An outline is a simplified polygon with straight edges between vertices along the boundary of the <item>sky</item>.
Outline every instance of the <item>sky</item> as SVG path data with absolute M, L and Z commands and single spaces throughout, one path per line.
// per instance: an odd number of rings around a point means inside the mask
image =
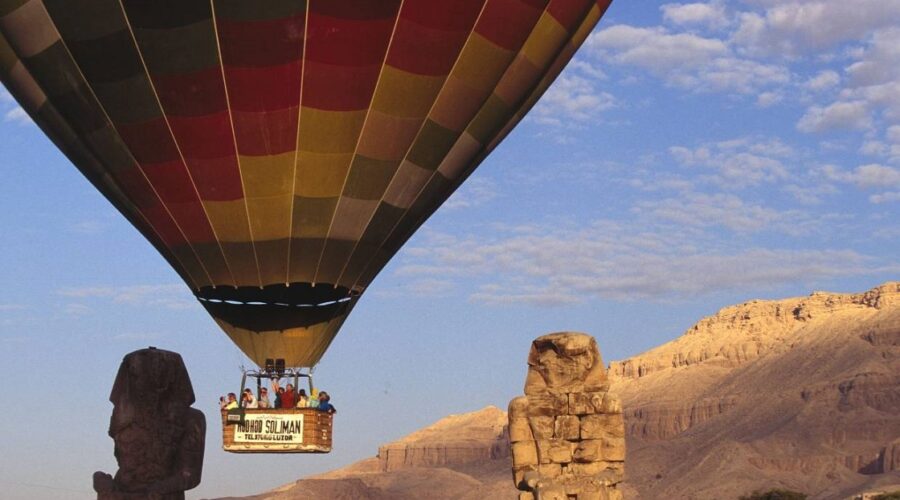
M 695 322 L 725 306 L 749 300 L 804 296 L 815 290 L 863 292 L 900 275 L 900 0 L 762 0 L 674 3 L 616 0 L 569 66 L 522 123 L 406 245 L 368 289 L 314 373 L 316 384 L 330 393 L 337 408 L 333 453 L 326 455 L 238 456 L 221 452 L 217 397 L 240 386 L 241 367 L 252 365 L 219 330 L 168 265 L 54 147 L 1 87 L 0 102 L 0 363 L 9 377 L 0 458 L 0 484 L 4 498 L 89 499 L 93 471 L 116 471 L 112 442 L 106 433 L 112 406 L 107 399 L 122 356 L 149 345 L 182 353 L 208 426 L 203 481 L 187 498 L 253 494 L 374 455 L 378 447 L 446 416 L 506 404 L 522 390 L 530 341 L 541 334 L 571 329 L 595 335 L 606 362 L 630 357 L 679 336 Z

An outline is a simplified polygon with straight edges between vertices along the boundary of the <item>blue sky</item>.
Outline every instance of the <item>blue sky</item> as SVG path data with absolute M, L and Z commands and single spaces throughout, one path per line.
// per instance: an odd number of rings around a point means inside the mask
M 150 344 L 182 353 L 209 426 L 204 481 L 188 498 L 254 493 L 375 454 L 378 446 L 445 416 L 505 403 L 521 391 L 530 339 L 549 331 L 582 330 L 597 336 L 606 361 L 628 357 L 678 336 L 696 321 L 726 305 L 753 299 L 804 295 L 814 290 L 857 292 L 900 277 L 900 2 L 883 0 L 751 1 L 677 4 L 616 0 L 576 58 L 528 117 L 398 255 L 370 287 L 315 372 L 318 385 L 332 393 L 338 410 L 334 453 L 326 456 L 233 456 L 220 451 L 216 398 L 240 384 L 240 365 L 251 365 L 214 324 L 163 260 L 49 143 L 5 91 L 0 90 L 0 227 L 4 233 L 0 259 L 0 362 L 9 375 L 0 483 L 5 498 L 93 498 L 89 479 L 94 470 L 115 471 L 111 440 L 105 435 L 111 408 L 107 398 L 117 366 L 124 354 Z

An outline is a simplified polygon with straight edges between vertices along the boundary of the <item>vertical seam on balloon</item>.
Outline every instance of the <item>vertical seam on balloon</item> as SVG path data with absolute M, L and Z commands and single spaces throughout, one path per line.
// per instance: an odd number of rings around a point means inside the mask
M 485 0 L 477 17 L 472 26 L 464 44 L 462 45 L 453 65 L 447 73 L 428 111 L 424 116 L 421 124 L 417 132 L 406 151 L 401 157 L 396 169 L 380 198 L 378 204 L 364 227 L 363 235 L 365 234 L 365 229 L 373 220 L 378 207 L 384 201 L 386 195 L 397 176 L 401 168 L 404 161 L 411 151 L 425 126 L 449 79 L 460 60 L 462 55 L 475 33 L 475 28 L 480 20 L 490 0 Z M 355 252 L 362 238 L 361 236 L 354 246 L 347 261 L 341 271 L 335 283 L 339 283 L 343 275 L 353 258 Z
M 319 257 L 313 277 L 313 284 L 316 284 L 321 263 L 328 245 L 329 238 L 340 207 L 344 192 L 351 173 L 353 164 L 358 152 L 365 126 L 372 111 L 372 104 L 378 91 L 393 41 L 396 34 L 405 0 L 401 0 L 396 13 L 396 17 L 381 66 L 379 70 L 379 74 L 368 105 L 366 109 L 366 114 L 362 123 L 354 150 L 340 191 L 324 242 Z M 337 286 L 336 282 L 332 285 Z
M 233 286 L 237 289 L 237 283 L 230 267 L 221 242 L 219 239 L 195 182 L 170 124 L 166 111 L 162 104 L 137 40 L 132 26 L 122 0 L 118 0 L 125 22 L 148 81 L 149 86 L 153 92 L 154 96 L 172 140 L 180 158 L 195 194 L 206 217 L 209 227 L 218 246 L 227 270 L 231 278 Z M 216 284 L 212 283 L 215 289 Z
M 544 75 L 532 89 L 523 101 L 523 106 L 506 122 L 498 135 L 492 139 L 485 147 L 492 149 L 505 139 L 508 135 L 537 103 L 542 95 L 535 101 L 528 103 L 534 97 L 534 93 L 543 86 L 544 82 L 548 80 L 549 73 Z M 606 9 L 612 0 L 598 0 L 593 2 L 591 7 L 588 7 L 581 21 L 571 33 L 569 40 L 557 53 L 550 64 L 551 68 L 558 60 L 567 47 L 570 46 L 574 49 L 573 54 L 578 51 L 590 34 L 589 32 L 582 41 L 576 44 L 575 37 L 591 16 L 595 6 L 598 9 L 597 18 L 594 23 L 597 24 L 604 14 Z M 565 65 L 557 74 L 550 78 L 548 83 L 544 90 L 544 93 L 559 76 L 565 68 Z M 604 3 L 606 7 L 600 7 L 600 3 Z M 516 125 L 510 126 L 514 122 Z
M 356 280 L 351 286 L 350 289 L 355 288 L 366 272 L 378 253 L 385 245 L 394 233 L 404 218 L 410 211 L 412 207 L 421 195 L 430 182 L 438 172 L 438 168 L 437 167 L 423 184 L 417 193 L 412 199 L 409 207 L 405 209 L 403 214 L 393 226 L 386 236 L 372 254 L 366 263 Z M 547 0 L 547 1 L 541 15 L 537 16 L 534 24 L 530 28 L 532 31 L 539 21 L 541 16 L 545 13 L 552 0 Z M 465 131 L 468 126 L 477 115 L 478 113 L 476 112 L 465 127 L 463 127 L 459 135 L 461 136 Z M 493 93 L 493 89 L 484 100 L 478 110 L 482 109 L 484 105 Z M 418 133 L 416 138 L 401 162 L 405 160 L 418 138 Z M 515 56 L 519 54 L 521 50 L 521 46 L 513 56 L 510 62 L 510 66 L 515 59 Z M 476 33 L 477 21 L 472 30 L 470 37 Z M 430 116 L 433 109 L 433 106 L 432 108 L 427 116 L 425 122 L 423 122 L 423 126 Z M 435 101 L 435 104 L 440 97 L 440 93 Z M 452 70 L 448 77 L 448 81 L 452 74 Z M 461 50 L 459 55 L 462 55 L 463 50 Z M 487 0 L 486 4 L 491 1 Z M 523 47 L 525 42 L 524 41 L 522 45 Z M 502 74 L 500 78 L 502 80 Z
M 245 209 L 248 233 L 250 237 L 250 241 L 256 267 L 259 287 L 263 289 L 263 285 L 259 258 L 255 246 L 252 224 L 251 225 L 249 207 L 247 199 L 247 192 L 244 181 L 239 150 L 237 142 L 227 83 L 221 49 L 214 4 L 214 0 L 210 0 L 210 5 L 211 17 L 222 79 L 223 89 L 225 93 L 226 105 L 233 142 L 235 157 L 241 182 L 242 196 Z
M 457 178 L 452 179 L 453 187 L 451 191 L 451 196 L 460 186 L 474 171 L 486 157 L 485 152 L 490 142 L 480 146 L 478 153 L 472 156 L 473 161 L 470 162 L 470 168 L 463 170 Z M 545 68 L 545 70 L 551 68 L 556 62 L 560 56 L 571 43 L 575 34 L 577 33 L 581 25 L 580 23 L 570 31 L 567 30 L 568 38 L 561 44 Z M 523 97 L 520 104 L 525 104 L 535 91 L 540 88 L 546 76 L 546 72 L 542 77 L 538 79 L 528 92 Z M 517 117 L 515 112 L 497 131 L 498 137 L 510 123 L 517 122 L 524 118 L 527 113 L 523 113 L 520 117 Z M 589 14 L 594 4 L 592 0 L 581 14 L 582 20 Z M 423 214 L 416 221 L 413 227 L 421 225 L 431 214 Z M 557 73 L 553 80 L 560 75 Z M 551 81 L 547 88 L 554 83 Z M 493 145 L 495 147 L 500 143 L 498 142 Z M 549 11 L 544 12 L 550 16 Z M 559 22 L 554 18 L 557 23 Z M 510 129 L 507 134 L 512 130 Z
M 307 63 L 306 58 L 306 53 L 309 28 L 309 16 L 311 0 L 307 0 L 304 18 L 303 39 L 301 53 L 300 83 L 298 103 L 297 124 L 295 139 L 294 165 L 292 182 L 291 199 L 291 203 L 289 215 L 287 260 L 287 273 L 285 279 L 286 286 L 290 286 L 293 238 L 293 221 L 295 205 L 297 184 L 297 175 L 300 147 L 300 131 L 303 101 L 304 77 Z
M 360 274 L 356 282 L 351 287 L 355 287 L 365 274 L 377 254 L 377 251 L 382 249 L 387 241 L 389 241 L 400 225 L 404 217 L 410 213 L 413 206 L 427 186 L 435 176 L 439 174 L 439 170 L 436 168 L 427 181 L 423 185 L 422 187 L 414 198 L 408 209 L 404 213 L 398 221 L 392 228 L 388 235 L 382 242 L 373 254 Z M 497 82 L 498 83 L 502 80 L 517 57 L 521 54 L 524 47 L 528 40 L 534 32 L 534 28 L 540 21 L 544 15 L 550 15 L 548 10 L 553 1 L 554 0 L 548 0 L 540 16 L 538 16 L 534 24 L 531 28 L 529 35 L 516 52 L 503 74 Z M 456 144 L 478 115 L 477 111 L 474 116 L 469 120 L 467 125 L 462 130 L 451 148 L 452 149 Z M 479 113 L 489 98 L 493 96 L 496 89 L 496 83 L 494 88 L 484 101 L 479 109 Z M 555 57 L 550 62 L 551 66 L 556 59 L 561 51 L 564 49 L 568 42 L 562 44 Z M 420 224 L 421 216 L 412 226 L 417 229 Z M 532 88 L 532 92 L 539 85 L 542 79 L 538 79 L 537 84 Z M 451 194 L 460 185 L 457 183 Z M 571 37 L 577 30 L 572 32 L 568 35 Z M 467 175 L 462 175 L 463 180 L 469 176 Z M 430 214 L 425 215 L 426 218 L 435 212 L 431 212 Z M 588 2 L 589 7 L 593 2 Z M 483 144 L 481 148 L 483 150 L 484 146 Z M 470 168 L 469 173 L 470 174 L 472 170 Z M 585 10 L 589 11 L 590 7 Z
M 111 118 L 89 82 L 58 29 L 42 1 L 40 3 L 50 24 L 56 32 L 62 45 L 88 90 L 110 126 L 115 130 L 121 141 L 121 135 L 115 123 Z M 213 284 L 212 278 L 191 242 L 182 229 L 164 201 L 146 175 L 141 165 L 134 157 L 127 145 L 123 144 L 125 150 L 139 172 L 153 192 L 179 232 L 183 237 L 206 275 L 209 283 Z M 143 213 L 141 210 L 136 210 L 148 225 L 156 231 L 157 235 L 161 234 Z M 190 276 L 195 279 L 183 262 L 173 251 L 172 256 L 181 263 L 184 271 Z M 194 286 L 199 290 L 200 286 L 195 280 Z M 48 96 L 48 102 L 55 108 Z M 20 58 L 20 60 L 24 67 L 24 61 Z M 98 157 L 98 163 L 103 164 Z

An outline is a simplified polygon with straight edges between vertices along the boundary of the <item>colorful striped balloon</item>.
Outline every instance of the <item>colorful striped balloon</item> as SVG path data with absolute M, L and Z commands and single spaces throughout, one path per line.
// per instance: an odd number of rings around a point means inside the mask
M 0 0 L 0 78 L 33 119 L 94 185 L 159 250 L 231 339 L 258 365 L 268 358 L 284 358 L 290 367 L 312 367 L 318 362 L 362 292 L 404 243 L 513 128 L 557 76 L 607 8 L 609 0 Z

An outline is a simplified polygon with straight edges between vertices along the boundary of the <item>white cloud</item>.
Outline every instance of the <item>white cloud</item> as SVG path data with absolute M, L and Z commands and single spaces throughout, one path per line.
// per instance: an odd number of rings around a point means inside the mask
M 667 4 L 660 7 L 664 20 L 677 25 L 697 25 L 706 26 L 712 28 L 720 28 L 726 26 L 728 23 L 725 7 L 721 2 L 714 1 L 707 3 Z
M 592 80 L 571 72 L 567 72 L 558 78 L 541 98 L 530 116 L 539 123 L 560 126 L 582 123 L 591 120 L 596 120 L 600 113 L 611 108 L 615 105 L 615 99 L 611 94 L 597 90 Z
M 757 100 L 757 106 L 764 108 L 770 107 L 782 101 L 784 97 L 782 93 L 778 92 L 763 92 L 758 95 Z
M 444 210 L 453 210 L 466 208 L 470 208 L 482 205 L 492 200 L 498 196 L 498 192 L 495 184 L 492 180 L 482 177 L 469 178 L 441 207 Z
M 778 140 L 765 141 L 742 138 L 737 140 L 717 142 L 692 149 L 682 146 L 669 147 L 669 152 L 677 162 L 685 166 L 699 166 L 712 169 L 715 173 L 712 179 L 719 185 L 729 188 L 739 188 L 780 181 L 789 178 L 789 171 L 780 159 L 791 157 L 794 153 L 790 148 Z
M 99 286 L 76 288 L 64 288 L 57 291 L 58 294 L 65 297 L 81 299 L 103 299 L 110 300 L 114 303 L 121 304 L 160 307 L 170 309 L 186 309 L 195 307 L 195 301 L 189 290 L 185 285 L 177 284 L 169 285 L 104 286 Z
M 893 144 L 900 144 L 900 125 L 892 125 L 886 129 L 886 137 L 889 142 Z
M 63 313 L 73 316 L 83 316 L 91 313 L 92 312 L 91 308 L 86 305 L 79 303 L 70 303 L 63 306 Z
M 404 256 L 397 273 L 402 276 L 441 276 L 447 279 L 466 279 L 467 287 L 478 286 L 469 300 L 491 304 L 518 303 L 543 306 L 553 306 L 584 302 L 599 298 L 619 300 L 650 299 L 669 300 L 730 290 L 758 289 L 841 276 L 863 275 L 885 270 L 874 259 L 850 250 L 786 250 L 751 247 L 729 247 L 716 240 L 697 241 L 695 235 L 676 230 L 641 233 L 632 226 L 606 221 L 600 221 L 582 228 L 562 228 L 555 225 L 542 226 L 525 233 L 497 232 L 488 238 L 459 237 L 430 234 L 418 247 L 417 257 Z M 468 256 L 463 263 L 459 256 Z
M 617 63 L 637 66 L 659 75 L 677 68 L 701 66 L 712 61 L 717 57 L 728 54 L 728 48 L 721 40 L 703 37 L 688 33 L 671 34 L 660 28 L 641 28 L 625 25 L 616 25 L 600 31 L 590 36 L 586 44 L 589 48 L 607 54 Z
M 830 70 L 823 70 L 813 77 L 809 78 L 804 84 L 804 87 L 809 90 L 817 92 L 829 89 L 834 87 L 840 83 L 840 76 L 836 71 Z
M 862 189 L 873 188 L 889 189 L 891 188 L 900 187 L 900 169 L 878 164 L 866 164 L 858 167 L 852 171 L 845 171 L 833 166 L 827 166 L 822 169 L 823 174 L 830 180 L 854 184 Z
M 773 231 L 796 236 L 811 233 L 817 226 L 816 220 L 797 210 L 781 212 L 758 204 L 749 204 L 733 194 L 723 194 L 687 193 L 678 197 L 659 200 L 649 200 L 636 203 L 635 212 L 643 214 L 648 214 L 660 220 L 669 221 L 685 227 L 693 227 L 704 228 L 721 226 L 737 233 L 750 233 L 762 231 Z
M 758 93 L 763 88 L 784 85 L 790 81 L 790 73 L 782 66 L 734 57 L 726 42 L 720 39 L 704 37 L 693 33 L 671 33 L 663 28 L 641 28 L 625 25 L 616 25 L 598 32 L 590 37 L 586 45 L 599 58 L 616 64 L 633 66 L 643 69 L 664 80 L 670 85 L 699 92 L 736 92 L 742 94 Z
M 732 39 L 745 52 L 752 55 L 779 55 L 796 56 L 813 51 L 825 51 L 840 43 L 863 39 L 877 29 L 894 25 L 900 21 L 900 3 L 895 1 L 875 0 L 837 0 L 799 1 L 781 0 L 776 2 L 767 2 L 764 13 L 744 12 L 740 17 L 739 26 Z
M 17 106 L 4 114 L 4 121 L 9 122 L 16 123 L 22 125 L 27 125 L 33 123 L 30 117 L 23 108 Z
M 535 119 L 540 123 L 547 123 L 555 125 L 564 125 L 573 121 L 582 122 L 597 118 L 599 114 L 615 105 L 615 100 L 612 95 L 597 90 L 591 80 L 572 74 L 564 74 L 547 90 L 534 110 Z
M 791 184 L 785 185 L 782 189 L 789 194 L 798 202 L 805 205 L 815 205 L 821 203 L 824 196 L 835 194 L 839 191 L 831 184 L 823 183 L 818 184 L 807 185 Z
M 819 132 L 840 129 L 866 129 L 872 127 L 873 122 L 866 102 L 861 100 L 849 102 L 836 102 L 826 107 L 814 106 L 810 107 L 797 123 L 797 129 L 806 133 Z
M 856 54 L 857 61 L 850 65 L 846 70 L 849 79 L 848 83 L 849 87 L 864 87 L 889 83 L 900 78 L 900 69 L 897 64 L 900 59 L 900 28 L 893 28 L 877 31 L 872 34 L 863 50 Z
M 878 204 L 896 202 L 900 202 L 900 191 L 895 192 L 888 192 L 877 194 L 870 195 L 869 200 L 871 203 Z

